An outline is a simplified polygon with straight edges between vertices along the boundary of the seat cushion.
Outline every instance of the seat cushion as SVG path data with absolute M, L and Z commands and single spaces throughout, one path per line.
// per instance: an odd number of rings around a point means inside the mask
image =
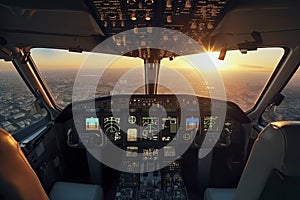
M 209 188 L 205 190 L 204 196 L 204 200 L 233 200 L 235 191 L 237 189 L 229 188 Z
M 102 189 L 99 185 L 81 184 L 77 183 L 61 182 L 56 182 L 53 187 L 49 195 L 50 199 L 51 200 L 102 200 L 103 198 L 103 193 Z

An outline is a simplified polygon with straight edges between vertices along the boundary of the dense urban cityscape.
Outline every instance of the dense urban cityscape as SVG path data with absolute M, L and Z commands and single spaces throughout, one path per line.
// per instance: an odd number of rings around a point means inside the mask
M 43 118 L 47 114 L 45 110 L 38 109 L 34 104 L 35 98 L 29 90 L 16 72 L 6 71 L 0 72 L 0 88 L 1 92 L 0 99 L 0 126 L 10 132 L 14 133 L 29 126 Z M 226 91 L 227 99 L 236 103 L 245 111 L 249 110 L 254 104 L 268 78 L 264 73 L 254 75 L 257 78 L 249 77 L 249 73 L 245 75 L 236 76 L 223 74 L 223 79 Z M 141 77 L 129 73 L 127 77 L 121 77 L 127 70 L 113 69 L 111 71 L 105 72 L 97 87 L 96 96 L 106 96 L 111 94 L 126 93 L 144 93 L 144 88 L 140 86 L 143 82 L 143 75 L 141 70 Z M 54 97 L 60 106 L 64 107 L 72 101 L 72 96 L 73 86 L 77 71 L 68 70 L 63 72 L 53 71 L 46 71 L 42 73 Z M 300 120 L 299 109 L 294 109 L 299 107 L 300 103 L 300 95 L 299 74 L 295 76 L 283 92 L 286 98 L 279 107 L 276 108 L 276 115 L 275 120 Z M 187 71 L 183 73 L 187 80 L 191 81 L 190 83 L 196 94 L 203 96 L 209 95 L 207 87 L 203 81 L 195 81 L 192 76 L 195 75 L 191 72 Z M 160 79 L 162 83 L 176 86 L 176 92 L 186 93 L 190 91 L 184 91 L 184 84 L 178 84 L 178 79 L 176 74 L 168 73 L 160 73 Z M 173 90 L 170 88 L 161 86 L 158 90 L 159 93 L 167 93 Z M 83 95 L 77 99 L 87 99 L 90 97 Z M 209 90 L 213 91 L 215 87 L 211 86 Z M 83 91 L 88 91 L 83 86 Z

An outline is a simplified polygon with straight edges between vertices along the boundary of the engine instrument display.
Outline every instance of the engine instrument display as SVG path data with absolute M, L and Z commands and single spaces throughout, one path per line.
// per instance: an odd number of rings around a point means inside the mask
M 204 117 L 204 132 L 211 131 L 218 131 L 219 129 L 219 120 L 218 116 L 211 116 L 207 117 Z
M 142 127 L 141 138 L 144 140 L 152 140 L 157 141 L 159 138 L 158 122 L 158 118 L 156 117 L 152 117 L 148 116 L 150 117 L 142 117 Z

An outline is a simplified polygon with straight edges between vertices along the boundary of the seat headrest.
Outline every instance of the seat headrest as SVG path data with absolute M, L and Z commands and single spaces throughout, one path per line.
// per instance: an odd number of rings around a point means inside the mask
M 283 121 L 279 122 L 272 122 L 270 125 L 275 131 L 282 135 L 283 139 L 284 153 L 284 157 L 282 161 L 282 169 L 280 169 L 285 175 L 290 176 L 300 176 L 300 122 L 290 121 Z

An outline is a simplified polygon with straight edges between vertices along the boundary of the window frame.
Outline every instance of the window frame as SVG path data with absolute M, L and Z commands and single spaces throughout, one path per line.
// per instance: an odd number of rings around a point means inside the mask
M 49 123 L 51 120 L 51 116 L 49 111 L 49 107 L 45 106 L 45 102 L 40 104 L 43 105 L 42 109 L 44 109 L 46 113 L 46 115 L 42 117 L 33 123 L 26 127 L 22 129 L 20 129 L 15 132 L 11 133 L 12 135 L 18 142 L 21 141 L 34 133 L 35 131 Z M 5 62 L 9 62 L 10 66 L 12 69 L 12 73 L 17 76 L 23 81 L 24 85 L 24 87 L 27 87 L 31 94 L 35 99 L 36 100 L 32 103 L 34 104 L 37 100 L 42 98 L 38 96 L 38 92 L 33 92 L 35 91 L 26 77 L 20 68 L 17 61 L 15 59 L 7 61 L 8 60 L 2 59 Z

